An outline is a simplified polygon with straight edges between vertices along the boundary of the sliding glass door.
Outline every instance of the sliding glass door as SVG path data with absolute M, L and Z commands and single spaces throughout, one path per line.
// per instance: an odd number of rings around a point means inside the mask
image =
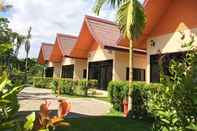
M 94 79 L 98 80 L 98 88 L 104 90 L 106 90 L 109 82 L 112 80 L 112 76 L 113 62 L 112 60 L 107 60 L 109 61 L 94 62 L 90 62 L 89 65 L 89 71 L 88 76 L 89 74 L 89 79 Z

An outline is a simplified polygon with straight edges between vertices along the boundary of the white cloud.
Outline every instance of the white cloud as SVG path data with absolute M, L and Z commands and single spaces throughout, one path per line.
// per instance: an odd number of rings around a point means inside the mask
M 32 34 L 31 47 L 30 56 L 33 57 L 37 57 L 40 47 L 40 43 L 42 42 L 46 42 L 53 43 L 55 39 L 56 35 L 56 33 L 61 33 L 78 35 L 85 14 L 92 15 L 94 15 L 92 11 L 92 6 L 94 5 L 95 1 L 96 0 L 7 0 L 8 2 L 9 3 L 13 5 L 13 8 L 10 13 L 9 19 L 11 23 L 10 24 L 11 28 L 17 32 L 25 34 L 30 26 L 32 26 Z M 106 6 L 101 13 L 102 17 L 110 19 L 114 19 L 115 13 L 115 11 L 113 11 L 107 7 Z M 26 56 L 24 54 L 24 49 L 21 49 L 20 53 L 20 57 Z

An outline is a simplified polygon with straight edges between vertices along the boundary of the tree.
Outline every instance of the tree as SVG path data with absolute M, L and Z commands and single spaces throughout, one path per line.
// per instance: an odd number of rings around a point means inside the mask
M 96 3 L 94 10 L 94 11 L 98 15 L 101 9 L 104 4 L 109 3 L 111 4 L 113 8 L 118 8 L 117 15 L 116 19 L 122 33 L 125 38 L 129 39 L 129 85 L 131 85 L 133 78 L 133 70 L 132 72 L 133 66 L 133 42 L 135 42 L 138 37 L 142 34 L 145 26 L 146 18 L 145 18 L 143 6 L 141 4 L 138 0 L 97 0 Z M 131 109 L 131 105 L 129 105 L 129 109 Z M 131 104 L 131 100 L 129 103 Z
M 24 40 L 24 36 L 21 35 L 16 32 L 13 32 L 11 28 L 9 28 L 9 20 L 6 18 L 0 17 L 0 67 L 3 69 L 7 69 L 8 71 L 9 76 L 11 71 L 12 65 L 11 61 L 12 57 L 17 56 L 17 54 L 23 40 Z
M 30 45 L 31 33 L 32 28 L 30 27 L 28 31 L 28 32 L 25 42 L 25 47 L 26 55 L 25 59 L 26 57 L 25 70 L 25 80 L 27 80 L 27 76 L 28 62 L 28 57 L 30 49 Z

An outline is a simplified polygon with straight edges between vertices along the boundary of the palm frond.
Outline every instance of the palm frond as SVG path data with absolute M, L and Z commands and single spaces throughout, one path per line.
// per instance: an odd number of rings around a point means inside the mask
M 8 97 L 12 95 L 18 94 L 23 88 L 23 86 L 17 86 L 19 87 L 15 87 L 10 91 L 8 92 L 10 93 L 6 93 L 6 94 L 1 96 L 2 99 L 6 99 Z
M 17 56 L 20 48 L 24 43 L 26 38 L 24 37 L 26 36 L 18 35 L 16 37 L 16 43 L 15 47 L 16 45 L 15 54 Z
M 103 4 L 108 3 L 114 8 L 120 7 L 121 5 L 127 1 L 129 0 L 96 0 L 96 3 L 93 9 L 94 12 L 98 15 L 99 15 L 101 8 L 105 5 Z
M 143 6 L 136 0 L 129 0 L 122 4 L 121 6 L 118 10 L 117 15 L 117 23 L 119 24 L 121 32 L 123 33 L 123 35 L 129 39 L 131 39 L 133 40 L 138 38 L 141 34 L 142 33 L 145 26 L 146 18 L 145 18 Z
M 96 3 L 94 7 L 93 6 L 93 10 L 98 16 L 100 12 L 100 11 L 103 6 L 107 1 L 108 0 L 96 0 Z

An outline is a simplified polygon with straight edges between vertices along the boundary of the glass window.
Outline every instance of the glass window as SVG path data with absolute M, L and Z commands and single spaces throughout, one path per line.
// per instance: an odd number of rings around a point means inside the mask
M 74 66 L 75 65 L 65 65 L 67 66 L 62 66 L 62 78 L 73 78 Z
M 83 71 L 83 79 L 86 79 L 87 74 L 87 70 L 85 68 Z
M 45 71 L 45 77 L 53 77 L 53 73 L 54 69 L 53 67 L 47 67 Z
M 143 69 L 133 68 L 133 81 L 145 81 L 145 69 Z M 126 80 L 129 80 L 129 68 L 127 68 L 126 71 Z

